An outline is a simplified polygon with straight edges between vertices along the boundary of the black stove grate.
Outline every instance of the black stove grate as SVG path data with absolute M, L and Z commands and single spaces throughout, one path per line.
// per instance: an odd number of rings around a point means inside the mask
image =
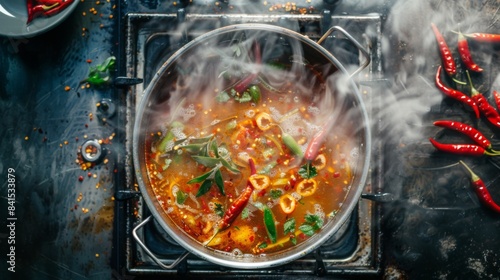
M 119 274 L 127 276 L 181 275 L 222 278 L 246 275 L 269 279 L 296 276 L 304 278 L 327 275 L 375 275 L 380 272 L 381 253 L 380 206 L 366 199 L 361 199 L 350 218 L 337 234 L 313 252 L 300 259 L 279 267 L 256 270 L 241 270 L 223 267 L 208 262 L 190 254 L 173 268 L 163 268 L 155 262 L 154 257 L 167 266 L 184 256 L 185 250 L 173 242 L 153 219 L 146 219 L 150 214 L 138 191 L 135 181 L 132 163 L 132 129 L 136 105 L 140 100 L 143 91 L 164 60 L 189 40 L 216 28 L 236 23 L 264 23 L 278 25 L 301 33 L 314 40 L 318 40 L 324 32 L 334 25 L 340 26 L 361 42 L 368 51 L 372 62 L 359 76 L 360 89 L 366 102 L 373 102 L 371 94 L 376 94 L 376 81 L 382 77 L 380 44 L 381 32 L 381 19 L 379 15 L 341 16 L 331 15 L 329 11 L 324 11 L 320 14 L 291 15 L 207 14 L 188 14 L 181 8 L 177 13 L 171 14 L 130 13 L 124 16 L 125 33 L 124 37 L 125 49 L 123 54 L 125 75 L 116 79 L 126 86 L 124 102 L 126 110 L 123 112 L 126 128 L 124 133 L 126 154 L 123 184 L 117 186 L 116 196 L 117 204 L 116 208 L 114 265 Z M 381 191 L 381 170 L 382 154 L 380 145 L 374 142 L 372 156 L 373 165 L 364 192 L 377 193 Z M 354 70 L 360 62 L 359 55 L 350 51 L 351 47 L 345 40 L 331 36 L 323 42 L 323 46 L 333 53 L 347 52 L 346 59 L 340 63 L 353 64 Z M 153 255 L 152 259 L 133 237 L 133 230 Z M 189 28 L 185 31 L 178 31 L 178 26 L 188 22 Z M 369 116 L 375 115 L 370 111 L 374 106 L 369 106 Z

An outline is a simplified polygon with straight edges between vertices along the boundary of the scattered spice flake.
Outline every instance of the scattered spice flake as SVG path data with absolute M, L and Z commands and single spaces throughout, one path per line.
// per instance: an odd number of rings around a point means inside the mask
M 92 60 L 91 59 L 87 59 L 86 62 L 90 64 L 91 62 L 92 64 Z
M 69 86 L 65 86 L 64 90 L 66 91 L 70 91 L 71 89 L 71 87 Z
M 77 202 L 81 202 L 83 198 L 83 194 L 80 192 L 77 198 Z
M 97 253 L 95 255 L 96 258 L 99 258 L 100 255 Z
M 81 183 L 84 179 L 84 177 L 80 175 L 78 178 L 78 179 Z
M 29 140 L 29 137 L 27 136 L 25 136 L 24 140 L 27 141 Z
M 81 208 L 83 213 L 88 213 L 89 211 L 89 209 L 87 208 L 82 208 L 84 207 Z

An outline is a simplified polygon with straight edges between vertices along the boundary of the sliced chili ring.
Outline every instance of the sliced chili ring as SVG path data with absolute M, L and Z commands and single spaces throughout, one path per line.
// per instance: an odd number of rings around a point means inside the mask
M 261 190 L 266 189 L 270 184 L 270 179 L 268 176 L 259 174 L 255 174 L 251 176 L 250 175 L 249 180 L 250 182 L 254 188 L 254 189 Z
M 297 193 L 302 196 L 305 197 L 313 195 L 317 189 L 317 184 L 316 180 L 312 179 L 306 179 L 298 183 L 297 188 Z
M 324 154 L 319 154 L 316 158 L 312 163 L 314 167 L 318 170 L 319 170 L 323 169 L 326 165 L 326 158 Z
M 264 131 L 268 130 L 274 125 L 273 120 L 269 114 L 264 112 L 260 112 L 262 113 L 258 113 L 255 118 L 256 122 L 257 125 L 260 130 Z
M 282 196 L 281 195 L 279 202 L 279 204 L 281 208 L 284 213 L 289 214 L 293 212 L 295 210 L 296 206 L 296 202 L 295 198 L 291 195 L 290 194 L 286 194 Z

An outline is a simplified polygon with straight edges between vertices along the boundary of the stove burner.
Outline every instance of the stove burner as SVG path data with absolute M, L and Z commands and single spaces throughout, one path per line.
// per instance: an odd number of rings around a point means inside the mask
M 379 206 L 369 200 L 361 199 L 356 209 L 339 231 L 316 250 L 300 259 L 279 267 L 257 270 L 242 270 L 223 267 L 208 262 L 188 253 L 172 239 L 150 215 L 149 210 L 138 193 L 133 168 L 129 162 L 125 167 L 124 183 L 117 186 L 117 217 L 122 218 L 116 222 L 118 250 L 124 246 L 124 251 L 115 253 L 118 259 L 123 258 L 114 266 L 126 269 L 126 275 L 172 275 L 185 274 L 201 276 L 226 277 L 243 275 L 269 278 L 286 275 L 318 276 L 329 275 L 375 275 L 380 272 L 380 261 L 381 255 Z M 132 131 L 136 104 L 140 101 L 142 93 L 165 59 L 191 39 L 221 26 L 240 23 L 260 23 L 275 24 L 301 33 L 316 41 L 323 37 L 322 46 L 334 54 L 339 52 L 351 70 L 356 70 L 365 59 L 360 59 L 358 50 L 341 34 L 322 36 L 325 32 L 335 25 L 340 26 L 359 41 L 363 42 L 363 47 L 369 49 L 371 64 L 359 74 L 360 92 L 367 98 L 366 102 L 371 102 L 372 90 L 369 86 L 371 82 L 381 78 L 380 40 L 381 36 L 381 18 L 377 15 L 345 16 L 331 15 L 329 11 L 318 14 L 294 15 L 281 15 L 277 17 L 271 15 L 227 14 L 188 14 L 182 9 L 176 14 L 156 14 L 128 13 L 125 17 L 126 23 L 125 76 L 117 78 L 119 88 L 124 87 L 127 92 L 126 99 L 126 162 L 130 161 L 132 153 Z M 372 193 L 380 192 L 381 180 L 379 175 L 381 171 L 379 167 L 373 169 L 364 191 L 369 198 Z M 376 166 L 381 166 L 381 148 L 375 145 L 373 156 Z M 177 25 L 183 22 L 190 22 L 189 30 L 176 31 Z

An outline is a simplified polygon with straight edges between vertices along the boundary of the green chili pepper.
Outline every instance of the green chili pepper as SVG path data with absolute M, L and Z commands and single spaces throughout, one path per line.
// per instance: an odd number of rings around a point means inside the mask
M 252 85 L 248 90 L 252 99 L 255 103 L 258 103 L 260 101 L 261 97 L 261 92 L 259 87 L 255 85 Z
M 295 155 L 301 157 L 305 156 L 304 155 L 302 150 L 300 146 L 291 135 L 287 133 L 282 131 L 282 140 L 287 148 Z
M 275 223 L 275 220 L 272 211 L 268 207 L 264 207 L 264 223 L 266 227 L 266 230 L 270 239 L 271 243 L 275 243 L 277 239 L 277 231 Z
M 175 135 L 172 133 L 172 129 L 177 128 L 183 128 L 183 124 L 177 121 L 175 121 L 170 124 L 168 133 L 166 135 L 160 142 L 157 147 L 158 150 L 162 152 L 167 152 L 166 149 L 168 143 L 173 140 Z

